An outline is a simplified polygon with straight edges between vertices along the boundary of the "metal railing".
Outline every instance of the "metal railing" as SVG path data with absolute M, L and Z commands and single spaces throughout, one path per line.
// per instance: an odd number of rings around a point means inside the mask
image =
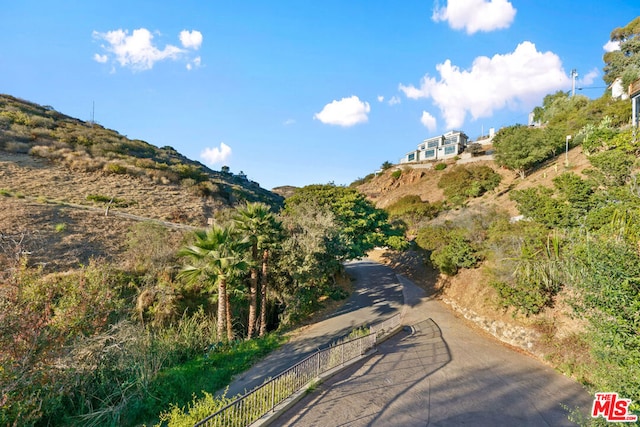
M 346 341 L 318 351 L 251 391 L 194 425 L 194 427 L 243 427 L 252 424 L 274 409 L 285 400 L 308 385 L 323 374 L 365 354 L 369 350 L 375 347 L 379 337 L 383 337 L 399 326 L 401 322 L 401 314 L 399 313 L 390 318 L 371 326 L 369 334 Z

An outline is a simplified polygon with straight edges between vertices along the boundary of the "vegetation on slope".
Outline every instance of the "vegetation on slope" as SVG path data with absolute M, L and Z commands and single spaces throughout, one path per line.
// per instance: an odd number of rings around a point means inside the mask
M 3 248 L 8 268 L 2 272 L 0 336 L 3 345 L 0 354 L 0 384 L 2 392 L 1 424 L 42 425 L 126 425 L 157 421 L 159 414 L 173 405 L 184 408 L 195 396 L 205 396 L 226 386 L 232 375 L 246 369 L 251 361 L 278 345 L 282 338 L 271 333 L 306 319 L 326 302 L 344 298 L 349 293 L 339 282 L 344 258 L 361 256 L 374 245 L 385 245 L 390 237 L 402 240 L 387 224 L 385 212 L 376 209 L 355 190 L 329 185 L 300 188 L 281 214 L 273 213 L 266 204 L 248 203 L 219 216 L 219 223 L 205 232 L 186 233 L 183 241 L 169 238 L 168 230 L 158 223 L 136 223 L 126 237 L 126 262 L 115 264 L 96 259 L 73 270 L 48 272 L 28 262 L 29 241 L 7 240 Z
M 474 210 L 450 211 L 457 204 L 450 199 L 465 193 L 461 188 L 443 195 L 443 200 L 433 196 L 425 206 L 424 196 L 405 196 L 385 208 L 416 231 L 415 244 L 426 253 L 426 258 L 445 276 L 457 276 L 461 271 L 480 267 L 488 279 L 484 286 L 493 291 L 494 306 L 502 306 L 516 318 L 529 319 L 540 331 L 547 357 L 559 368 L 581 380 L 593 391 L 612 390 L 634 401 L 632 410 L 640 413 L 640 384 L 638 377 L 640 366 L 640 269 L 640 192 L 638 186 L 640 143 L 637 130 L 630 126 L 630 100 L 613 100 L 608 92 L 594 100 L 560 92 L 546 96 L 535 112 L 539 127 L 511 126 L 501 129 L 493 139 L 496 164 L 516 173 L 518 178 L 501 192 L 515 204 L 522 217 L 516 217 L 476 202 Z M 623 53 L 605 56 L 608 83 L 620 77 L 626 82 L 640 77 L 639 21 L 638 17 L 625 27 L 614 30 L 611 39 L 623 41 Z M 558 334 L 558 318 L 543 316 L 559 306 L 567 307 L 578 322 L 572 331 Z M 579 150 L 587 156 L 588 168 L 579 170 L 564 156 L 567 148 Z M 432 190 L 437 178 L 433 173 L 423 175 L 432 179 L 422 185 Z M 527 178 L 538 170 L 535 180 L 548 181 L 551 185 L 536 185 Z M 436 214 L 429 208 L 436 204 L 441 208 Z M 471 187 L 473 179 L 465 183 Z
M 261 188 L 258 183 L 248 180 L 244 174 L 233 175 L 225 167 L 223 171 L 214 171 L 198 162 L 188 159 L 169 146 L 159 148 L 140 140 L 131 140 L 96 123 L 81 121 L 60 113 L 47 106 L 42 106 L 7 95 L 0 95 L 0 151 L 28 154 L 60 163 L 75 172 L 98 172 L 108 175 L 123 175 L 147 180 L 160 185 L 180 185 L 198 196 L 214 198 L 230 206 L 243 200 L 264 202 L 273 205 L 281 205 L 282 197 Z

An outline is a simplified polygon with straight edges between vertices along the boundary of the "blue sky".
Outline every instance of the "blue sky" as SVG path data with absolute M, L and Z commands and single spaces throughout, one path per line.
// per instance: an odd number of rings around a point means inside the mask
M 95 121 L 126 136 L 161 146 L 170 145 L 182 153 L 215 169 L 227 164 L 233 173 L 242 171 L 264 187 L 326 183 L 347 184 L 378 169 L 384 161 L 396 162 L 425 138 L 456 129 L 464 130 L 472 139 L 492 128 L 527 122 L 528 114 L 548 93 L 571 89 L 570 69 L 577 69 L 579 92 L 594 98 L 603 94 L 602 59 L 610 32 L 640 15 L 638 0 L 581 1 L 557 0 L 464 0 L 434 1 L 328 0 L 320 2 L 292 1 L 118 1 L 0 1 L 0 16 L 3 34 L 0 40 L 0 92 L 42 104 L 83 120 L 90 120 L 95 103 Z

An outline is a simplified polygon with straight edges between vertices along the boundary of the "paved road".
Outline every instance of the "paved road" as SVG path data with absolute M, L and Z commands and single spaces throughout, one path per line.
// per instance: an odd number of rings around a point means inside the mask
M 348 368 L 321 385 L 273 423 L 278 426 L 454 426 L 462 425 L 479 426 L 573 426 L 561 404 L 573 408 L 578 407 L 589 410 L 593 398 L 580 385 L 525 354 L 510 349 L 484 333 L 471 328 L 438 301 L 427 298 L 422 290 L 406 279 L 401 278 L 408 307 L 404 323 L 413 326 L 380 345 L 377 354 Z
M 404 300 L 402 286 L 397 276 L 388 268 L 371 260 L 349 262 L 345 267 L 348 274 L 355 279 L 354 292 L 341 309 L 322 321 L 309 326 L 299 333 L 287 343 L 235 379 L 227 391 L 227 396 L 234 396 L 250 390 L 260 385 L 267 379 L 275 376 L 317 350 L 347 335 L 354 329 L 366 324 L 371 324 L 391 316 L 402 309 Z

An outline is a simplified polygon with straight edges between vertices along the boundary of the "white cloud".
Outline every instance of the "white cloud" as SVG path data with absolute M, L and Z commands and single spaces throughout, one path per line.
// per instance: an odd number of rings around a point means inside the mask
M 384 100 L 384 96 L 380 95 L 378 95 L 377 98 L 378 102 L 383 102 Z
M 368 121 L 368 114 L 370 111 L 370 107 L 369 103 L 361 101 L 357 96 L 352 96 L 348 98 L 343 98 L 339 101 L 335 100 L 323 107 L 322 111 L 314 115 L 314 118 L 320 120 L 322 123 L 347 127 Z
M 446 6 L 441 7 L 436 3 L 432 16 L 432 20 L 436 22 L 443 21 L 447 21 L 450 27 L 457 30 L 465 29 L 468 35 L 480 31 L 487 32 L 500 29 L 508 28 L 512 23 L 516 13 L 516 10 L 508 0 L 448 0 Z
M 206 148 L 200 153 L 200 158 L 204 160 L 206 164 L 212 165 L 225 162 L 231 156 L 232 152 L 231 147 L 221 141 L 220 147 Z
M 618 41 L 608 41 L 603 47 L 603 48 L 606 52 L 610 52 L 620 50 L 620 42 Z
M 421 118 L 421 123 L 431 132 L 435 131 L 437 123 L 435 117 L 433 116 L 429 113 L 425 111 L 423 111 Z
M 552 52 L 539 53 L 532 42 L 523 42 L 517 46 L 514 52 L 502 55 L 496 54 L 491 58 L 482 56 L 475 59 L 470 70 L 463 70 L 452 64 L 450 60 L 436 66 L 440 79 L 425 75 L 421 80 L 419 87 L 399 84 L 399 89 L 410 99 L 431 98 L 442 114 L 449 129 L 458 128 L 464 123 L 467 113 L 474 119 L 491 116 L 494 111 L 507 107 L 527 111 L 534 107 L 547 94 L 570 86 L 571 80 L 564 72 L 560 58 Z
M 295 124 L 297 122 L 294 119 L 290 118 L 286 120 L 283 123 L 283 125 L 288 126 Z
M 582 86 L 588 86 L 593 84 L 595 80 L 600 74 L 597 68 L 595 68 L 590 71 L 581 79 L 579 79 L 579 85 Z
M 179 38 L 184 48 L 198 50 L 202 44 L 203 38 L 202 33 L 196 30 L 190 31 L 184 30 L 179 33 Z
M 107 52 L 103 54 L 94 54 L 94 60 L 100 63 L 106 63 L 111 58 L 122 67 L 127 67 L 137 71 L 153 69 L 154 63 L 165 60 L 177 60 L 181 58 L 186 58 L 188 69 L 199 66 L 201 61 L 200 57 L 195 58 L 190 65 L 188 51 L 167 43 L 162 50 L 153 43 L 154 36 L 148 29 L 140 28 L 135 30 L 130 34 L 128 30 L 119 29 L 102 33 L 94 31 L 92 36 L 96 39 L 102 40 L 106 43 L 100 46 Z M 185 48 L 198 49 L 202 42 L 202 34 L 197 31 L 182 31 L 180 35 L 180 40 Z
M 401 103 L 401 99 L 397 96 L 393 96 L 393 97 L 389 99 L 388 104 L 391 106 L 396 105 Z
M 198 57 L 194 58 L 192 62 L 187 63 L 186 67 L 188 71 L 192 70 L 195 66 L 195 68 L 199 68 L 201 65 L 201 58 L 199 55 Z

